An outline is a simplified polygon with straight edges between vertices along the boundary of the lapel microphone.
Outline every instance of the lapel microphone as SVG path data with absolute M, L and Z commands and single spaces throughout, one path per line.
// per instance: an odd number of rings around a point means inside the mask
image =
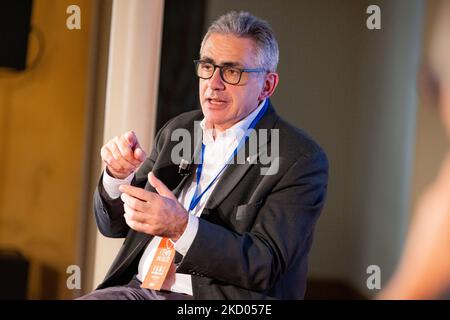
M 195 131 L 194 133 L 194 138 L 195 150 L 193 155 L 192 155 L 190 160 L 187 160 L 183 158 L 180 161 L 178 172 L 183 177 L 187 176 L 191 174 L 193 169 L 192 167 L 192 163 L 197 163 L 195 158 L 199 153 L 202 147 L 202 139 L 197 139 L 196 136 L 198 137 L 202 137 L 202 133 L 196 135 Z M 197 126 L 197 130 L 201 130 L 201 126 Z M 195 169 L 195 164 L 194 167 Z
M 191 172 L 191 164 L 188 160 L 182 159 L 181 159 L 178 172 L 180 175 L 185 176 L 189 175 Z

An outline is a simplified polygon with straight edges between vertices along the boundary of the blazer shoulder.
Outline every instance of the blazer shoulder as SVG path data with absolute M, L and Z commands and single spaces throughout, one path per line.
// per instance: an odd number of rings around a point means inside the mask
M 284 118 L 279 117 L 277 123 L 275 127 L 279 129 L 279 133 L 280 147 L 284 146 L 287 151 L 289 155 L 296 159 L 303 158 L 320 157 L 327 161 L 327 157 L 325 152 L 321 145 L 308 133 L 306 131 L 295 126 L 283 119 Z M 293 145 L 296 148 L 292 148 Z
M 194 122 L 195 121 L 199 121 L 203 119 L 203 114 L 201 110 L 193 110 L 191 111 L 185 112 L 178 115 L 172 118 L 165 124 L 163 128 L 164 128 L 171 131 L 178 128 L 187 128 L 191 126 Z
M 157 140 L 161 140 L 165 141 L 168 135 L 169 137 L 172 132 L 177 129 L 188 129 L 188 130 L 193 128 L 194 121 L 199 121 L 203 119 L 203 115 L 202 111 L 198 109 L 199 110 L 194 110 L 182 113 L 168 120 L 158 132 L 157 135 Z

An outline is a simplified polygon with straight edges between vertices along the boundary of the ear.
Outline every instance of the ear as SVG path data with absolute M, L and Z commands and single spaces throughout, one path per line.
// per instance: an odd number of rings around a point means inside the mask
M 279 75 L 275 72 L 269 72 L 265 77 L 262 90 L 259 97 L 259 101 L 260 101 L 271 96 L 274 92 L 278 84 L 279 80 Z

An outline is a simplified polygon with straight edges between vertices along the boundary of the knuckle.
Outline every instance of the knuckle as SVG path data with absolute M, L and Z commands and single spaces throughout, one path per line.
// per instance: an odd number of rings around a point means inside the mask
M 107 164 L 109 165 L 113 165 L 115 164 L 115 160 L 112 156 L 111 154 L 106 154 L 108 155 L 105 155 L 104 159 Z
M 119 138 L 122 145 L 128 145 L 127 139 L 126 138 L 126 134 L 124 134 L 119 137 Z
M 154 200 L 156 203 L 158 207 L 163 208 L 165 207 L 165 201 L 163 201 L 162 197 L 156 197 L 156 199 Z
M 130 199 L 129 203 L 132 208 L 136 208 L 138 207 L 138 203 L 137 199 L 133 199 L 135 198 L 131 199 Z
M 111 154 L 109 150 L 106 146 L 106 145 L 102 147 L 100 151 L 101 158 L 104 160 L 107 160 L 110 155 Z
M 106 147 L 107 146 L 112 153 L 115 150 L 116 146 L 115 142 L 113 141 L 115 140 L 111 140 L 107 143 Z

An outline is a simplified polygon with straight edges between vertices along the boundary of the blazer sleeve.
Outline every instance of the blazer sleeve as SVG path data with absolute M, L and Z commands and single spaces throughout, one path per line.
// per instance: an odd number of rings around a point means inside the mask
M 295 161 L 286 171 L 271 193 L 265 199 L 249 232 L 240 234 L 216 224 L 209 222 L 204 219 L 199 219 L 198 233 L 180 266 L 189 273 L 197 274 L 218 280 L 222 282 L 254 291 L 264 291 L 271 287 L 279 280 L 281 275 L 290 267 L 292 262 L 307 257 L 314 226 L 324 204 L 326 192 L 328 175 L 328 163 L 325 153 L 319 151 Z
M 98 229 L 104 236 L 112 238 L 122 238 L 126 236 L 130 228 L 126 223 L 124 216 L 123 218 L 124 211 L 123 206 L 123 202 L 120 197 L 116 199 L 110 198 L 103 186 L 103 173 L 94 193 L 94 212 Z M 165 125 L 158 133 L 155 138 L 155 142 L 150 155 L 142 164 L 139 169 L 149 173 L 152 169 L 159 154 L 160 137 Z M 144 188 L 146 181 L 141 181 L 137 183 L 135 177 L 130 184 L 132 185 Z

